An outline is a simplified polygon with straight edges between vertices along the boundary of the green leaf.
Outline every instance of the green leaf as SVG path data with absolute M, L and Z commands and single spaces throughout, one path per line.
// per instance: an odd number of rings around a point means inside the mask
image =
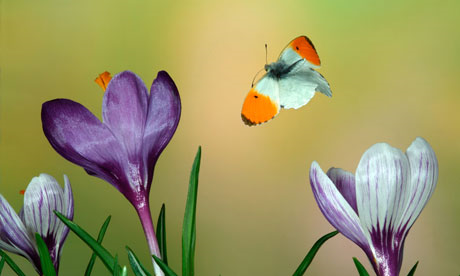
M 408 274 L 408 276 L 412 276 L 414 275 L 419 262 L 420 261 L 417 261 Z
M 1 273 L 3 269 L 5 262 L 5 258 L 2 257 L 0 261 L 0 276 L 1 274 Z
M 113 276 L 120 276 L 120 267 L 118 265 L 118 255 L 115 256 L 115 257 L 113 269 Z
M 297 269 L 294 273 L 293 276 L 299 276 L 304 275 L 304 274 L 308 267 L 311 263 L 316 254 L 322 245 L 329 239 L 333 237 L 339 233 L 338 231 L 334 231 L 323 236 L 314 244 L 301 263 Z
M 167 265 L 168 263 L 167 258 L 166 241 L 165 220 L 165 204 L 162 204 L 162 207 L 158 218 L 156 231 L 156 235 L 159 247 L 163 262 Z
M 358 271 L 360 276 L 369 276 L 368 272 L 366 270 L 362 264 L 360 263 L 356 257 L 353 257 L 353 260 Z
M 152 256 L 155 261 L 165 274 L 167 276 L 177 276 L 177 274 L 170 268 L 159 258 L 153 255 Z
M 2 258 L 2 260 L 6 260 L 5 261 L 15 273 L 19 276 L 25 276 L 25 275 L 22 271 L 14 262 L 4 251 L 0 249 L 0 255 Z
M 196 206 L 197 200 L 198 180 L 200 167 L 201 153 L 201 145 L 198 149 L 192 168 L 188 193 L 184 218 L 183 224 L 182 237 L 182 266 L 183 276 L 194 276 L 194 260 L 195 250 L 196 228 Z
M 111 215 L 110 217 L 109 215 L 103 224 L 99 232 L 97 240 L 98 244 L 101 244 L 105 235 L 107 228 L 111 219 Z M 85 272 L 85 276 L 90 276 L 91 273 L 96 259 L 97 255 L 93 252 L 90 260 L 87 267 Z
M 127 267 L 125 266 L 123 266 L 121 274 L 121 276 L 127 276 Z
M 151 275 L 147 270 L 140 262 L 137 257 L 131 249 L 127 246 L 126 247 L 126 248 L 128 252 L 128 258 L 131 265 L 133 271 L 136 276 L 151 276 Z
M 35 233 L 35 237 L 37 244 L 40 260 L 41 264 L 42 272 L 44 276 L 56 276 L 56 272 L 52 261 L 49 252 L 48 248 L 46 244 L 42 238 L 39 233 Z
M 113 274 L 113 269 L 115 262 L 114 257 L 91 236 L 84 230 L 79 226 L 70 220 L 60 213 L 56 211 L 54 212 L 58 217 L 62 221 L 82 240 L 98 255 L 108 270 Z

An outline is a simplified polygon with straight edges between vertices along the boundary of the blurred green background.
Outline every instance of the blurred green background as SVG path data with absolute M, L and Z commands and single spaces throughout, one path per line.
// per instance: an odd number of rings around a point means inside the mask
M 135 211 L 117 190 L 103 181 L 88 175 L 79 167 L 65 160 L 52 149 L 42 132 L 40 113 L 42 102 L 56 98 L 68 98 L 83 104 L 100 117 L 103 92 L 92 80 L 105 70 L 115 73 L 128 69 L 140 75 L 149 87 L 159 70 L 167 70 L 176 82 L 182 99 L 183 111 L 177 132 L 157 163 L 151 194 L 151 206 L 155 221 L 162 203 L 166 203 L 168 251 L 171 266 L 179 273 L 181 250 L 180 236 L 190 168 L 198 145 L 202 145 L 203 153 L 198 200 L 196 266 L 196 275 L 291 275 L 316 239 L 333 229 L 316 206 L 308 179 L 309 165 L 316 159 L 324 170 L 332 166 L 354 171 L 363 152 L 374 143 L 383 141 L 405 150 L 417 136 L 422 136 L 433 146 L 440 166 L 438 188 L 411 231 L 406 242 L 402 275 L 406 274 L 416 261 L 420 260 L 417 275 L 456 275 L 460 272 L 459 167 L 460 101 L 459 87 L 460 61 L 459 1 L 243 1 L 44 1 L 1 0 L 0 178 L 0 191 L 18 212 L 24 200 L 18 191 L 26 188 L 32 177 L 46 171 L 63 183 L 62 175 L 67 173 L 73 185 L 75 200 L 75 221 L 95 235 L 108 214 L 114 215 L 103 245 L 119 254 L 121 264 L 127 264 L 125 245 L 129 245 L 149 267 L 148 249 Z M 332 85 L 332 99 L 318 93 L 307 106 L 297 110 L 283 110 L 273 122 L 250 128 L 241 123 L 240 108 L 254 76 L 265 64 L 264 44 L 268 42 L 268 61 L 274 61 L 284 46 L 293 38 L 303 34 L 308 35 L 317 48 L 323 67 L 319 70 Z M 357 275 L 351 257 L 356 256 L 371 270 L 366 257 L 356 245 L 340 235 L 325 244 L 309 269 L 309 275 Z M 61 275 L 82 275 L 90 257 L 90 249 L 71 233 L 64 247 L 60 269 Z M 15 256 L 15 260 L 29 273 L 34 271 L 27 262 Z M 93 275 L 108 275 L 98 260 Z

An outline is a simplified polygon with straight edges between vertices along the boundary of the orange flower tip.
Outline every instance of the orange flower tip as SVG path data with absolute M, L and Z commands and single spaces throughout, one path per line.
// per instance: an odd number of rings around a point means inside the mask
M 20 189 L 19 194 L 24 195 L 25 194 L 25 190 L 21 190 Z
M 105 91 L 107 87 L 108 84 L 112 78 L 110 73 L 106 71 L 102 73 L 95 79 L 95 82 Z

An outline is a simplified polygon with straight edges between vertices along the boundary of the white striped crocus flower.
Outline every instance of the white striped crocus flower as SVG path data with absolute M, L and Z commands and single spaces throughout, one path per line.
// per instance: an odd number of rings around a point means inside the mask
M 438 177 L 438 163 L 434 152 L 430 145 L 422 138 L 418 137 L 407 150 L 405 154 L 400 150 L 392 147 L 385 143 L 379 143 L 374 145 L 365 152 L 360 161 L 355 174 L 336 168 L 332 168 L 325 174 L 316 161 L 312 163 L 310 171 L 310 181 L 315 198 L 322 212 L 327 219 L 336 229 L 363 249 L 372 264 L 373 268 L 378 276 L 392 276 L 399 275 L 402 263 L 404 242 L 408 232 L 433 193 Z
M 69 219 L 73 219 L 74 208 L 72 191 L 68 178 L 64 174 L 64 179 L 65 185 L 63 190 L 54 177 L 46 174 L 40 174 L 40 176 L 33 178 L 24 193 L 24 205 L 18 215 L 2 195 L 0 193 L 0 248 L 10 252 L 18 254 L 28 259 L 32 264 L 37 272 L 42 276 L 42 272 L 39 255 L 35 238 L 35 233 L 38 233 L 43 239 L 47 246 L 56 271 L 58 271 L 60 255 L 63 244 L 68 234 L 69 230 L 55 215 L 53 212 L 55 210 L 63 214 Z

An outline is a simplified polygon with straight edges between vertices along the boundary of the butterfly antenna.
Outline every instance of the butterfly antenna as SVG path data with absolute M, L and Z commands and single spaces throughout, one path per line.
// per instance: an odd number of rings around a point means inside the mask
M 261 71 L 266 70 L 263 68 L 257 72 L 252 81 L 251 88 L 255 85 L 254 84 L 256 78 Z
M 267 55 L 268 57 L 267 43 L 265 44 L 266 56 L 266 63 L 264 64 L 268 64 L 268 59 Z

